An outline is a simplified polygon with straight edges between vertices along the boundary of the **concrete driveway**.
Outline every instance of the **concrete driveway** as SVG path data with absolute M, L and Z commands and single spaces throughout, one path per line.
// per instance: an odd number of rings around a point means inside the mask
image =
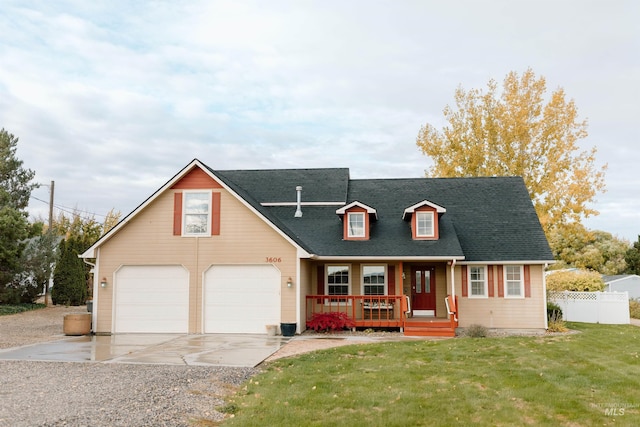
M 209 366 L 254 367 L 274 353 L 291 338 L 279 336 L 232 334 L 185 335 L 167 334 L 120 334 L 109 336 L 87 336 L 71 337 L 50 342 L 0 350 L 0 360 L 18 360 L 51 361 L 151 364 Z

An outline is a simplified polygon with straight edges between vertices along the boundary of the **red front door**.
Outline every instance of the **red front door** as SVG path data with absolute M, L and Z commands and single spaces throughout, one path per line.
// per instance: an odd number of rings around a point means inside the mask
M 412 267 L 412 276 L 411 280 L 412 290 L 412 309 L 415 315 L 431 315 L 435 316 L 436 303 L 435 290 L 435 267 Z

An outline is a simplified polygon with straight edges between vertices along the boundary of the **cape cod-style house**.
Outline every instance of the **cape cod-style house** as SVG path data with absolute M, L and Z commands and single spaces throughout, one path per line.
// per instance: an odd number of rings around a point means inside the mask
M 477 324 L 492 328 L 542 330 L 546 328 L 545 266 L 554 260 L 523 180 L 517 177 L 373 179 L 350 179 L 348 168 L 215 171 L 196 159 L 188 164 L 80 256 L 94 263 L 93 332 L 100 334 L 127 333 L 266 333 L 266 325 L 294 324 L 299 333 L 317 313 L 345 312 L 359 328 L 398 328 L 408 335 L 453 335 L 456 328 Z

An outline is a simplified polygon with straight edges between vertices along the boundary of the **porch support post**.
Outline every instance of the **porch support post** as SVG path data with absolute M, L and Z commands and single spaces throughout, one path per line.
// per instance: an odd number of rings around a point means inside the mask
M 454 299 L 455 302 L 455 269 L 456 261 L 454 258 L 451 263 L 451 295 Z
M 397 278 L 396 283 L 396 295 L 404 295 L 403 270 L 403 262 L 399 261 L 398 267 L 398 271 L 396 273 Z M 400 290 L 398 293 L 398 283 L 400 286 Z

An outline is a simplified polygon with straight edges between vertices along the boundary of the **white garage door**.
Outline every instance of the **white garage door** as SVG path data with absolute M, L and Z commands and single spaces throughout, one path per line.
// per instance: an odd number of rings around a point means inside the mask
M 115 284 L 115 333 L 188 333 L 189 297 L 189 272 L 180 266 L 125 266 L 117 270 Z
M 280 323 L 280 288 L 281 274 L 276 268 L 270 265 L 226 265 L 222 266 L 213 266 L 205 273 L 204 296 L 204 333 L 266 333 L 266 325 L 276 325 Z

